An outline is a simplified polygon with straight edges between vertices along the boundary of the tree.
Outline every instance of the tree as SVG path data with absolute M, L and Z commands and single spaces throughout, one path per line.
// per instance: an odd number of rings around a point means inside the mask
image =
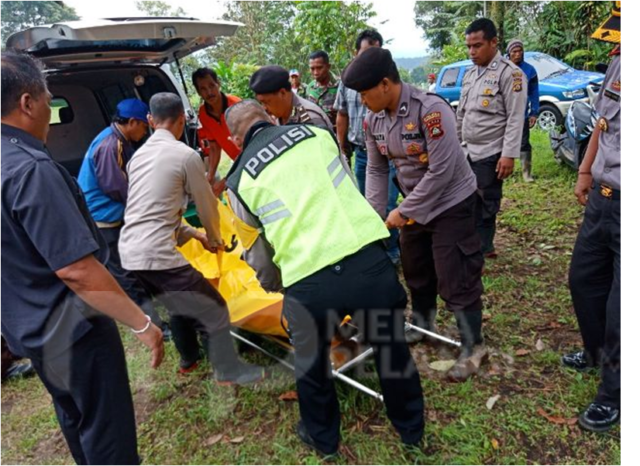
M 368 27 L 367 21 L 375 15 L 370 3 L 353 2 L 347 3 L 333 1 L 329 2 L 298 1 L 258 2 L 230 1 L 223 19 L 241 22 L 245 25 L 232 37 L 221 38 L 219 44 L 210 54 L 211 60 L 259 65 L 276 64 L 288 68 L 297 68 L 301 72 L 303 81 L 308 81 L 310 77 L 307 66 L 309 54 L 318 50 L 325 50 L 329 55 L 335 71 L 341 70 L 352 57 L 355 39 L 358 33 Z
M 145 1 L 137 0 L 135 3 L 136 8 L 140 11 L 145 13 L 152 17 L 167 17 L 171 16 L 176 17 L 187 17 L 188 15 L 186 11 L 181 7 L 174 8 L 173 10 L 168 3 L 161 1 Z
M 425 38 L 429 43 L 430 48 L 437 53 L 441 52 L 444 47 L 451 44 L 456 38 L 457 31 L 462 30 L 471 22 L 475 19 L 481 17 L 483 13 L 483 2 L 479 1 L 468 1 L 464 2 L 454 1 L 419 1 L 415 3 L 414 12 L 415 16 L 414 20 L 416 25 L 423 30 L 423 34 Z
M 276 64 L 287 66 L 293 61 L 299 66 L 294 57 L 299 56 L 299 44 L 296 44 L 293 35 L 293 22 L 296 12 L 295 2 L 288 1 L 276 2 L 256 2 L 232 1 L 227 4 L 227 10 L 222 19 L 244 23 L 244 27 L 239 28 L 234 36 L 221 38 L 219 44 L 213 51 L 213 56 L 222 61 L 261 65 Z
M 12 34 L 30 27 L 35 26 L 56 23 L 56 22 L 78 20 L 79 18 L 76 13 L 75 9 L 67 6 L 62 1 L 3 1 L 1 11 L 1 35 L 2 47 L 4 49 L 7 38 Z
M 301 51 L 306 59 L 312 53 L 319 50 L 323 50 L 328 53 L 335 72 L 342 70 L 353 57 L 355 49 L 355 40 L 359 32 L 371 27 L 366 23 L 376 15 L 371 4 L 354 1 L 349 3 L 338 1 L 308 1 L 296 3 L 298 11 L 294 21 L 294 32 L 301 42 Z
M 491 1 L 490 4 L 489 16 L 492 20 L 496 26 L 498 43 L 498 48 L 501 50 L 505 50 L 506 45 L 507 45 L 505 37 L 505 19 L 507 8 L 506 2 L 498 1 Z
M 591 34 L 610 13 L 610 2 L 584 1 L 582 2 L 550 2 L 546 4 L 537 18 L 537 26 L 539 34 L 533 43 L 538 49 L 568 62 L 573 66 L 579 68 L 585 67 L 593 69 L 597 63 L 609 61 L 607 55 L 612 46 L 590 38 Z

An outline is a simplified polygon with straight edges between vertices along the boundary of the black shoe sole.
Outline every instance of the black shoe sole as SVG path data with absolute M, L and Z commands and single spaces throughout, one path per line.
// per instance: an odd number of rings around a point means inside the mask
M 591 432 L 598 433 L 603 433 L 607 432 L 613 428 L 620 423 L 620 417 L 615 421 L 607 426 L 597 427 L 590 424 L 583 420 L 582 414 L 578 419 L 578 423 L 581 429 Z

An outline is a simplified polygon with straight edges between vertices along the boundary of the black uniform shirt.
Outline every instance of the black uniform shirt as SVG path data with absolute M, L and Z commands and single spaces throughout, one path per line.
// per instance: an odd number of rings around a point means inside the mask
M 86 318 L 95 313 L 72 292 L 54 273 L 90 254 L 95 254 L 102 263 L 106 261 L 108 250 L 89 213 L 78 185 L 65 169 L 51 159 L 43 143 L 22 130 L 3 124 L 1 147 L 1 187 L 2 193 L 1 228 L 2 238 L 1 275 L 2 291 L 1 295 L 2 333 L 14 353 L 32 358 L 52 357 L 60 354 L 90 330 L 92 325 Z

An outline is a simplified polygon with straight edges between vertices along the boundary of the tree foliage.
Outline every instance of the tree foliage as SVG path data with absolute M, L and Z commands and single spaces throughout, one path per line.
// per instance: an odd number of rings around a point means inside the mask
M 287 68 L 297 68 L 302 74 L 302 81 L 309 81 L 308 66 L 308 56 L 314 51 L 325 50 L 328 54 L 336 72 L 342 69 L 352 57 L 355 39 L 359 31 L 369 27 L 367 23 L 375 14 L 370 3 L 353 2 L 347 3 L 334 1 L 324 2 L 302 1 L 258 2 L 231 1 L 223 18 L 245 24 L 234 36 L 221 39 L 219 45 L 211 52 L 211 56 L 222 61 L 258 65 L 277 64 Z
M 587 1 L 553 1 L 547 2 L 525 1 L 512 2 L 488 1 L 486 14 L 497 26 L 499 48 L 504 51 L 509 40 L 517 37 L 523 40 L 526 49 L 544 52 L 563 60 L 578 68 L 593 68 L 598 62 L 606 61 L 606 53 L 611 47 L 590 38 L 591 34 L 610 12 L 610 2 Z M 464 31 L 470 22 L 484 14 L 484 2 L 476 1 L 459 2 L 455 1 L 438 1 L 434 2 L 417 2 L 414 9 L 416 25 L 422 29 L 424 37 L 428 40 L 437 57 L 434 63 L 443 65 L 466 58 L 466 48 L 464 44 Z

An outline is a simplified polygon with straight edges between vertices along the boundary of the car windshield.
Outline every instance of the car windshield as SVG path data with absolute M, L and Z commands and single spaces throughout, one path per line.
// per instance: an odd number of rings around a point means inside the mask
M 528 56 L 525 60 L 535 68 L 540 81 L 554 77 L 563 74 L 572 70 L 570 67 L 561 61 L 547 55 L 537 54 L 532 56 Z

